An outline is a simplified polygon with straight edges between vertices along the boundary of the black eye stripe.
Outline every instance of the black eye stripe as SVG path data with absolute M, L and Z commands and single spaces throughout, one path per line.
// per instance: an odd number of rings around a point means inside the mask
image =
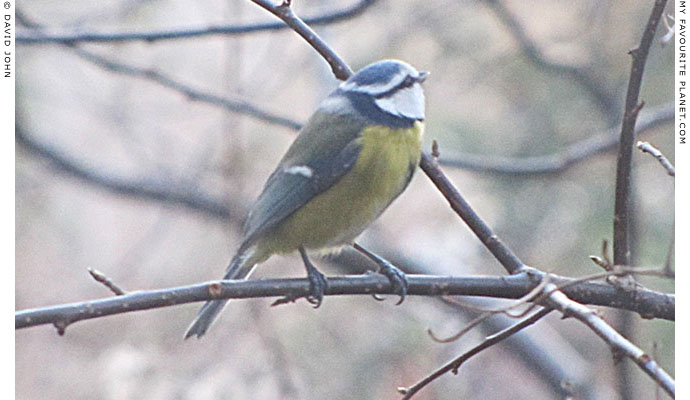
M 375 95 L 375 98 L 380 99 L 386 97 L 387 97 L 391 94 L 397 91 L 405 88 L 410 87 L 416 83 L 417 79 L 409 75 L 403 80 L 403 81 L 394 87 L 387 91 L 379 94 Z

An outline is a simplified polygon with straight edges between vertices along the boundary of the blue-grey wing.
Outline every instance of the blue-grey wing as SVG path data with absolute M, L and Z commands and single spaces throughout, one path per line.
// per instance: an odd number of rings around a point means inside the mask
M 310 201 L 314 197 L 330 188 L 352 169 L 360 152 L 359 136 L 363 127 L 357 120 L 350 120 L 345 116 L 332 116 L 327 117 L 316 115 L 309 122 L 292 145 L 277 168 L 268 179 L 261 194 L 254 205 L 245 225 L 245 244 L 251 243 L 263 233 L 274 227 Z

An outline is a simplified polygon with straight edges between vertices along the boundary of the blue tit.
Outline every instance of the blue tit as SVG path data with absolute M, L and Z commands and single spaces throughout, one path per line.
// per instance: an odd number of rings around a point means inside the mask
M 299 252 L 306 266 L 311 290 L 307 299 L 318 307 L 327 284 L 325 277 L 314 267 L 307 256 L 307 251 L 328 252 L 352 245 L 379 264 L 397 293 L 404 297 L 407 283 L 404 274 L 388 263 L 354 243 L 355 238 L 387 208 L 407 187 L 420 160 L 425 110 L 425 100 L 421 84 L 427 76 L 427 72 L 419 72 L 403 61 L 384 60 L 366 66 L 344 82 L 322 102 L 303 128 L 265 184 L 246 221 L 243 239 L 224 276 L 226 280 L 247 278 L 255 266 L 275 254 Z M 195 335 L 202 337 L 228 300 L 213 300 L 206 302 L 186 332 L 185 338 Z

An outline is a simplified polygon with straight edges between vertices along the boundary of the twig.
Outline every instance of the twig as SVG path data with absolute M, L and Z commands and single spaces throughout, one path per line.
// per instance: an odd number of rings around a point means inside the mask
M 658 359 L 658 343 L 654 340 L 652 344 L 653 345 L 652 350 L 652 355 L 654 359 Z M 656 400 L 660 400 L 661 398 L 661 392 L 659 384 L 655 385 L 655 398 Z
M 99 271 L 91 268 L 88 268 L 87 270 L 93 279 L 102 284 L 117 296 L 125 295 L 127 293 L 122 289 L 109 278 L 105 275 Z
M 427 332 L 435 342 L 447 343 L 458 340 L 473 328 L 492 316 L 498 314 L 503 314 L 511 318 L 521 318 L 532 310 L 535 305 L 534 303 L 520 313 L 515 314 L 509 313 L 514 309 L 527 303 L 531 302 L 541 294 L 546 284 L 550 282 L 551 275 L 547 274 L 541 282 L 528 293 L 520 298 L 503 307 L 492 309 L 474 306 L 468 306 L 453 298 L 447 297 L 443 300 L 463 307 L 467 307 L 475 311 L 483 312 L 482 314 L 470 322 L 457 333 L 447 338 L 440 338 L 434 334 L 431 329 L 427 329 Z
M 81 42 L 104 42 L 111 43 L 116 42 L 139 41 L 153 42 L 165 40 L 194 38 L 202 36 L 221 35 L 244 35 L 257 32 L 285 30 L 289 27 L 282 23 L 255 23 L 257 24 L 213 26 L 202 28 L 192 28 L 175 30 L 140 32 L 117 32 L 107 33 L 85 32 L 51 35 L 43 32 L 39 35 L 33 33 L 28 35 L 22 34 L 17 36 L 17 43 L 27 45 L 51 43 L 73 44 Z M 305 18 L 305 22 L 311 25 L 326 25 L 350 19 L 360 15 L 378 0 L 360 0 L 348 8 L 318 16 Z
M 503 314 L 512 318 L 521 318 L 527 313 L 523 312 L 517 315 L 509 313 L 511 311 L 518 307 L 534 300 L 542 291 L 544 286 L 551 280 L 551 274 L 546 274 L 545 278 L 527 294 L 519 299 L 505 306 L 494 309 L 478 306 L 466 303 L 455 298 L 449 297 L 443 300 L 449 303 L 477 312 L 496 314 Z
M 616 358 L 621 357 L 628 357 L 636 363 L 639 367 L 665 390 L 671 397 L 675 397 L 675 383 L 672 377 L 654 361 L 651 357 L 620 334 L 603 320 L 596 312 L 577 302 L 570 300 L 562 291 L 554 291 L 549 298 L 551 304 L 557 304 L 560 311 L 566 316 L 572 316 L 585 324 L 608 344 Z M 557 287 L 550 283 L 545 290 L 550 291 Z
M 284 0 L 282 4 L 275 6 L 268 0 L 251 0 L 256 4 L 273 14 L 282 20 L 297 33 L 305 39 L 323 58 L 330 66 L 335 77 L 340 80 L 345 80 L 353 74 L 352 70 L 307 24 L 295 15 L 290 7 L 292 1 L 288 0 Z
M 643 152 L 649 153 L 657 159 L 662 166 L 666 169 L 667 173 L 671 176 L 675 176 L 675 168 L 665 156 L 655 147 L 649 143 L 642 141 L 637 141 L 637 148 Z
M 674 17 L 668 14 L 664 14 L 663 19 L 666 30 L 667 30 L 660 40 L 662 47 L 669 43 L 675 34 L 675 22 Z
M 423 388 L 441 376 L 451 371 L 456 374 L 461 365 L 473 356 L 529 326 L 535 323 L 553 310 L 552 308 L 544 308 L 522 321 L 506 329 L 488 337 L 481 343 L 465 353 L 435 371 L 414 385 L 408 388 L 398 388 L 399 393 L 404 394 L 403 400 L 408 400 Z
M 485 312 L 473 319 L 469 322 L 458 332 L 446 338 L 439 337 L 435 334 L 431 328 L 427 328 L 427 333 L 433 341 L 440 343 L 449 343 L 458 340 L 468 332 L 482 323 L 495 314 L 491 312 Z
M 614 127 L 601 134 L 594 136 L 569 145 L 566 149 L 549 155 L 525 157 L 504 157 L 493 155 L 457 154 L 449 154 L 446 150 L 438 162 L 442 165 L 460 168 L 478 172 L 511 175 L 531 175 L 560 173 L 592 157 L 614 149 L 618 146 L 620 127 Z M 636 134 L 642 134 L 665 123 L 674 122 L 674 107 L 672 102 L 641 112 L 640 119 L 636 126 Z

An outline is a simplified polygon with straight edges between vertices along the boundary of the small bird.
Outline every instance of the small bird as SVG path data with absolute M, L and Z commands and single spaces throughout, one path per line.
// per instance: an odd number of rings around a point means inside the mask
M 396 60 L 384 60 L 366 66 L 344 82 L 324 100 L 310 118 L 268 179 L 245 223 L 243 240 L 223 279 L 246 279 L 255 266 L 275 254 L 299 252 L 305 265 L 310 283 L 310 294 L 305 298 L 316 307 L 320 306 L 327 284 L 326 277 L 316 269 L 307 256 L 307 250 L 325 253 L 352 246 L 378 264 L 379 272 L 388 277 L 395 293 L 403 299 L 407 291 L 406 276 L 390 263 L 355 243 L 354 239 L 387 208 L 407 187 L 420 160 L 425 111 L 425 100 L 421 84 L 427 76 L 428 72 L 419 72 L 407 63 Z M 185 334 L 185 338 L 203 336 L 228 300 L 211 300 L 204 304 Z

